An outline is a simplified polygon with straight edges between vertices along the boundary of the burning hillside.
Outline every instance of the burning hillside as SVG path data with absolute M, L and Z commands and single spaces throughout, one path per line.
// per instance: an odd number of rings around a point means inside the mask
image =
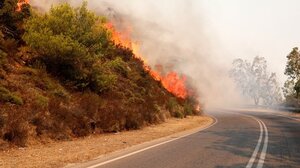
M 106 24 L 106 28 L 111 32 L 112 36 L 112 40 L 115 43 L 131 50 L 136 58 L 142 61 L 144 65 L 144 70 L 148 72 L 156 81 L 160 81 L 164 88 L 174 95 L 179 98 L 186 99 L 191 91 L 186 87 L 186 77 L 183 75 L 178 74 L 176 71 L 172 70 L 167 72 L 162 70 L 164 69 L 162 65 L 156 65 L 162 68 L 157 69 L 153 69 L 149 66 L 147 61 L 140 51 L 140 43 L 132 39 L 132 29 L 127 22 L 126 27 L 127 28 L 121 30 L 121 31 L 115 26 L 113 22 L 110 22 Z M 18 8 L 17 11 L 21 10 L 22 5 L 30 3 L 29 2 L 29 0 L 19 0 L 18 4 Z
M 103 18 L 89 10 L 86 1 L 78 8 L 66 3 L 54 6 L 48 12 L 31 14 L 35 11 L 30 9 L 29 1 L 19 1 L 14 3 L 9 12 L 18 15 L 20 20 L 16 23 L 14 15 L 5 14 L 11 18 L 3 21 L 4 26 L 16 27 L 16 36 L 12 37 L 0 31 L 0 41 L 2 45 L 0 52 L 0 76 L 4 80 L 0 80 L 0 108 L 3 112 L 0 116 L 0 121 L 4 121 L 0 129 L 0 133 L 5 141 L 21 146 L 25 146 L 28 138 L 46 137 L 56 140 L 87 136 L 94 133 L 115 132 L 125 130 L 138 129 L 146 125 L 160 123 L 171 117 L 183 118 L 190 115 L 197 115 L 201 114 L 196 97 L 190 91 L 191 86 L 186 86 L 188 78 L 178 74 L 171 68 L 165 68 L 161 65 L 156 65 L 154 71 L 140 52 L 140 43 L 131 39 L 132 31 L 131 27 L 119 32 L 112 23 L 103 22 Z M 15 40 L 16 47 L 9 47 L 11 43 L 10 38 Z
M 180 75 L 174 71 L 168 72 L 163 74 L 163 72 L 157 70 L 153 70 L 147 63 L 147 60 L 145 60 L 140 51 L 140 46 L 138 42 L 132 40 L 131 37 L 131 28 L 127 27 L 125 31 L 121 32 L 117 31 L 113 23 L 107 23 L 106 27 L 109 29 L 112 34 L 112 39 L 115 43 L 132 50 L 135 57 L 143 62 L 145 71 L 149 72 L 149 73 L 155 80 L 160 81 L 165 88 L 166 89 L 177 97 L 184 99 L 188 97 L 188 91 L 185 84 L 186 82 L 186 78 L 184 75 Z M 161 65 L 157 65 L 162 68 L 160 68 L 162 71 L 163 67 Z

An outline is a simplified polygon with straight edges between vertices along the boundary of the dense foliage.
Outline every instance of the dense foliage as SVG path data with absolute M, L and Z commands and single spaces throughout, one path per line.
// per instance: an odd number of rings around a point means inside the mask
M 29 18 L 25 24 L 25 29 L 26 31 L 23 38 L 28 45 L 38 53 L 38 58 L 44 63 L 45 63 L 49 72 L 59 75 L 65 79 L 75 82 L 79 88 L 90 87 L 95 90 L 100 91 L 108 87 L 107 85 L 112 83 L 115 78 L 105 71 L 105 67 L 101 65 L 101 58 L 103 58 L 107 49 L 112 46 L 110 40 L 109 32 L 104 27 L 105 19 L 97 16 L 93 13 L 87 10 L 85 2 L 82 7 L 75 9 L 66 4 L 51 8 L 49 14 L 41 15 L 36 14 Z
M 292 49 L 292 51 L 288 54 L 287 59 L 287 63 L 285 71 L 285 75 L 289 76 L 288 77 L 287 81 L 285 82 L 283 90 L 285 95 L 287 104 L 292 106 L 299 107 L 298 98 L 299 100 L 300 88 L 300 52 L 298 48 L 296 47 Z

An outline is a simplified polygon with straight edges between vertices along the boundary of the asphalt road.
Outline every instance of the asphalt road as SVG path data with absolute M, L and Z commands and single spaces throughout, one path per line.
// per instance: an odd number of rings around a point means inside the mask
M 175 137 L 165 141 L 138 147 L 113 155 L 104 157 L 81 165 L 75 167 L 98 168 L 228 168 L 237 167 L 258 168 L 265 167 L 300 168 L 300 120 L 283 115 L 253 111 L 248 111 L 218 110 L 210 113 L 216 118 L 215 124 L 204 130 L 182 137 Z

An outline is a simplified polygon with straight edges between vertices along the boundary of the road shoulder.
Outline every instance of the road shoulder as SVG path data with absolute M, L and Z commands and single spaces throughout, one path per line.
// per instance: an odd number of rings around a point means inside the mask
M 37 145 L 26 148 L 13 149 L 8 151 L 4 151 L 0 152 L 0 166 L 7 167 L 61 167 L 75 163 L 85 162 L 110 153 L 126 149 L 133 146 L 165 137 L 172 136 L 179 136 L 178 132 L 184 132 L 207 127 L 213 123 L 213 119 L 207 116 L 203 116 L 201 117 L 189 117 L 185 119 L 169 119 L 167 122 L 157 125 L 146 127 L 140 130 L 123 132 L 115 134 L 109 134 L 95 135 L 84 138 L 66 142 L 59 142 L 43 145 Z

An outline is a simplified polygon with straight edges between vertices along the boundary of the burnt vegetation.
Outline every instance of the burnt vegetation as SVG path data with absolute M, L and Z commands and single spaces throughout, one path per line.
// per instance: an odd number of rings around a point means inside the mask
M 24 4 L 20 11 L 16 11 L 17 0 L 5 0 L 0 3 L 0 122 L 0 148 L 9 145 L 26 146 L 30 138 L 34 140 L 48 138 L 55 140 L 70 140 L 77 137 L 81 137 L 96 133 L 118 132 L 124 130 L 138 129 L 145 126 L 162 122 L 169 117 L 175 117 L 182 118 L 188 115 L 198 115 L 202 112 L 195 109 L 198 103 L 194 98 L 183 99 L 177 98 L 166 90 L 159 81 L 154 80 L 143 67 L 143 62 L 135 58 L 131 50 L 115 44 L 111 39 L 111 33 L 105 28 L 106 18 L 96 15 L 88 10 L 85 2 L 80 8 L 72 8 L 69 4 L 64 4 L 54 7 L 46 14 L 40 14 L 31 9 L 29 5 Z

